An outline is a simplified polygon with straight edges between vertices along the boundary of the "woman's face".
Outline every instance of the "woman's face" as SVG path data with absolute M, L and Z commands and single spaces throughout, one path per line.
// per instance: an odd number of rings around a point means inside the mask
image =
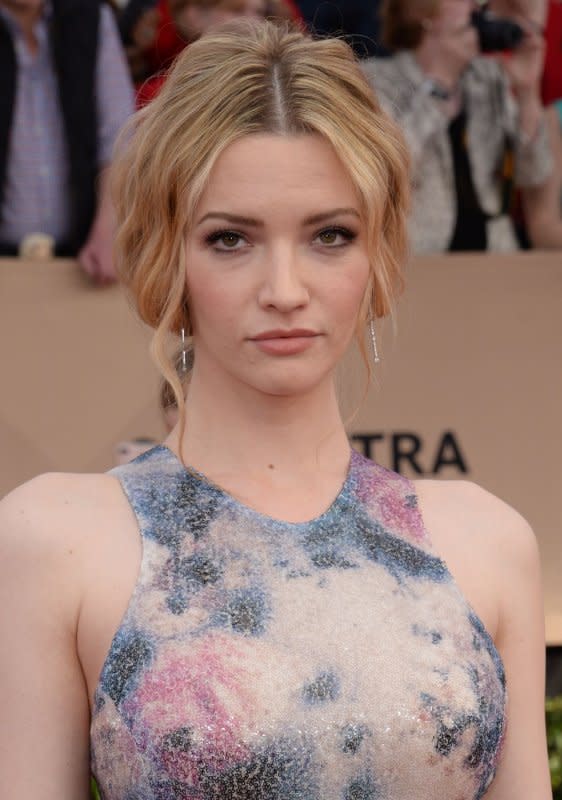
M 195 375 L 207 373 L 270 395 L 287 396 L 308 392 L 330 377 L 352 337 L 369 276 L 369 261 L 364 223 L 357 194 L 343 166 L 330 144 L 317 135 L 288 136 L 256 135 L 243 138 L 230 145 L 217 160 L 197 210 L 194 226 L 186 241 L 186 272 L 195 348 Z

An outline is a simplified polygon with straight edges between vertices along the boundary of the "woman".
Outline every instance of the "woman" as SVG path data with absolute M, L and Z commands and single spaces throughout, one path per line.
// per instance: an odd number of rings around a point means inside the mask
M 162 93 L 138 118 L 116 172 L 121 273 L 142 318 L 155 329 L 153 352 L 174 388 L 182 418 L 163 445 L 106 475 L 45 475 L 16 490 L 1 505 L 0 609 L 2 616 L 0 795 L 62 800 L 85 797 L 91 748 L 92 766 L 105 800 L 132 798 L 322 799 L 483 797 L 545 800 L 550 796 L 544 725 L 544 646 L 539 564 L 535 538 L 517 513 L 474 485 L 409 481 L 351 452 L 335 397 L 334 371 L 350 341 L 370 330 L 376 352 L 374 318 L 388 313 L 400 286 L 404 255 L 407 178 L 405 148 L 394 125 L 381 110 L 346 44 L 334 40 L 315 41 L 269 24 L 247 22 L 204 36 L 181 55 Z M 192 367 L 186 402 L 165 343 L 172 334 L 185 343 L 181 369 Z
M 514 183 L 524 190 L 546 182 L 552 167 L 539 92 L 543 50 L 542 38 L 532 22 L 517 18 L 526 31 L 522 43 L 507 55 L 480 57 L 477 30 L 471 23 L 474 0 L 425 0 L 413 3 L 408 0 L 385 0 L 382 9 L 384 43 L 397 53 L 389 59 L 371 59 L 365 66 L 368 76 L 405 132 L 413 161 L 413 208 L 410 231 L 413 249 L 417 252 L 472 250 L 512 250 L 519 246 L 509 214 Z

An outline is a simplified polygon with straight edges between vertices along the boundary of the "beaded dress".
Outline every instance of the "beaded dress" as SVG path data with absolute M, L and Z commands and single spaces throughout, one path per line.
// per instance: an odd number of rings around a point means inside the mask
M 91 726 L 92 769 L 104 800 L 477 800 L 486 794 L 499 762 L 506 726 L 506 689 L 503 665 L 492 640 L 458 588 L 444 562 L 432 550 L 411 482 L 353 452 L 345 483 L 327 512 L 306 523 L 282 523 L 248 508 L 200 474 L 184 467 L 171 451 L 161 445 L 114 471 L 136 516 L 144 547 L 137 584 L 105 661 L 96 691 Z

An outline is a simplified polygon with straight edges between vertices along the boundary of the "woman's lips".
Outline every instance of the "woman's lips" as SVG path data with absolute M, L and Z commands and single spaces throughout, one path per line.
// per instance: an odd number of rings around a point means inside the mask
M 320 334 L 313 331 L 303 330 L 296 330 L 294 331 L 272 331 L 264 333 L 252 338 L 251 341 L 263 352 L 273 355 L 278 355 L 282 356 L 295 355 L 303 352 L 312 346 Z

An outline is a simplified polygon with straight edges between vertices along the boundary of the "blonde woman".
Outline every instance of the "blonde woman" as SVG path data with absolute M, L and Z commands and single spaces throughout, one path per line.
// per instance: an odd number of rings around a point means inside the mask
M 333 372 L 351 341 L 369 336 L 376 351 L 375 319 L 388 313 L 401 289 L 408 179 L 405 148 L 397 128 L 381 110 L 348 47 L 340 41 L 320 41 L 264 23 L 247 22 L 202 37 L 181 56 L 160 96 L 137 119 L 116 172 L 121 273 L 142 318 L 155 329 L 154 352 L 176 395 L 181 418 L 164 444 L 106 475 L 44 475 L 15 491 L 1 504 L 0 796 L 22 800 L 75 800 L 86 797 L 90 761 L 104 800 L 192 798 L 231 800 L 424 800 L 474 798 L 545 800 L 550 796 L 544 725 L 544 647 L 539 563 L 534 536 L 516 512 L 477 487 L 466 483 L 412 483 L 351 451 L 336 400 Z M 192 365 L 186 400 L 165 344 L 169 337 L 184 339 L 186 369 Z

